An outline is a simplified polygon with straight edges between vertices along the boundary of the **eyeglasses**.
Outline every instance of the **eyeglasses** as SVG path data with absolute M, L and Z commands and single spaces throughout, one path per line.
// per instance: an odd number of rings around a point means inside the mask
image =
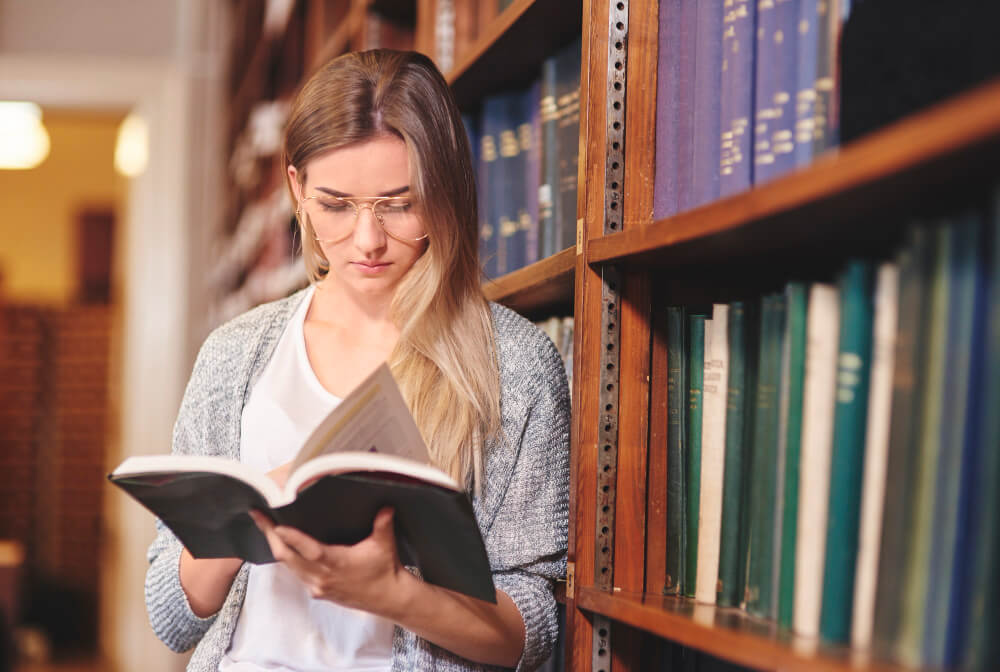
M 422 241 L 428 236 L 412 201 L 409 197 L 338 197 L 327 195 L 315 195 L 304 198 L 297 212 L 300 216 L 304 212 L 308 216 L 318 242 L 327 243 L 335 243 L 340 242 L 352 235 L 362 210 L 369 209 L 386 234 L 402 242 L 411 243 Z

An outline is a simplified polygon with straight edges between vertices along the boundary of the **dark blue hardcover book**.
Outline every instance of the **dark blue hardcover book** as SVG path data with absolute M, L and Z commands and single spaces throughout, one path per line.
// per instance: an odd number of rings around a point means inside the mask
M 720 152 L 720 196 L 727 196 L 748 190 L 753 182 L 753 136 L 755 56 L 756 4 L 753 0 L 732 0 L 726 3 L 723 24 L 720 106 L 721 145 Z
M 683 212 L 694 206 L 694 157 L 695 145 L 694 128 L 696 64 L 697 0 L 681 0 L 679 17 L 680 23 L 678 70 L 678 108 L 676 152 L 674 178 L 677 182 L 677 192 L 678 212 Z
M 543 61 L 540 84 L 541 159 L 541 181 L 538 191 L 540 242 L 540 253 L 542 258 L 549 257 L 559 251 L 556 242 L 557 222 L 561 221 L 559 214 L 558 183 L 559 168 L 557 83 L 556 58 L 552 56 Z
M 935 496 L 931 526 L 934 537 L 930 550 L 923 648 L 923 663 L 933 667 L 944 666 L 948 615 L 954 595 L 952 578 L 957 558 L 958 519 L 956 513 L 960 506 L 962 470 L 966 445 L 965 431 L 969 409 L 970 355 L 972 350 L 977 268 L 979 219 L 975 213 L 966 213 L 951 224 L 951 244 L 947 270 L 949 291 L 944 384 L 942 403 L 940 440 L 941 446 L 935 472 Z
M 723 0 L 700 0 L 696 10 L 696 50 L 695 67 L 693 141 L 693 194 L 692 207 L 715 201 L 720 194 L 720 145 L 722 41 Z
M 525 193 L 528 221 L 525 233 L 525 248 L 524 257 L 525 265 L 533 263 L 541 258 L 541 246 L 539 189 L 541 185 L 542 156 L 541 139 L 541 80 L 534 80 L 528 92 L 528 122 L 525 137 L 522 137 L 522 150 L 525 154 Z
M 580 123 L 580 97 L 581 53 L 582 43 L 579 37 L 556 54 L 558 123 L 559 146 L 559 177 L 556 197 L 560 203 L 558 213 L 560 219 L 557 224 L 556 252 L 576 245 L 577 193 Z
M 481 215 L 480 240 L 481 263 L 486 277 L 492 279 L 500 276 L 498 234 L 498 203 L 500 195 L 498 185 L 500 181 L 498 141 L 505 105 L 501 96 L 490 96 L 484 99 L 482 108 L 480 142 L 480 182 L 485 206 Z
M 798 56 L 796 39 L 799 19 L 799 0 L 760 0 L 758 7 L 755 113 L 754 156 L 754 179 L 756 184 L 763 184 L 793 169 L 795 164 L 793 135 L 795 114 L 793 99 L 798 84 L 796 62 Z
M 508 273 L 523 267 L 526 263 L 528 233 L 532 226 L 532 217 L 529 211 L 528 194 L 527 190 L 528 156 L 532 142 L 531 118 L 532 97 L 530 88 L 510 93 L 510 127 L 513 133 L 512 143 L 507 137 L 501 144 L 501 160 L 505 162 L 505 177 L 507 181 L 504 193 L 510 197 L 509 213 L 510 223 L 501 235 L 506 244 L 506 248 L 504 257 L 506 265 L 504 272 Z M 508 230 L 510 235 L 503 235 Z
M 475 172 L 476 192 L 477 228 L 480 238 L 479 252 L 480 256 L 480 269 L 485 260 L 483 244 L 483 232 L 486 220 L 485 182 L 484 184 L 483 166 L 481 160 L 481 128 L 479 116 L 471 113 L 462 114 L 462 120 L 467 136 L 469 144 L 471 165 Z
M 656 105 L 655 166 L 653 204 L 653 220 L 661 219 L 678 213 L 676 170 L 679 110 L 679 86 L 681 15 L 681 0 L 662 0 L 659 5 L 658 53 Z
M 817 72 L 819 24 L 819 6 L 823 5 L 826 12 L 826 0 L 800 0 L 800 15 L 797 40 L 797 87 L 795 97 L 795 124 L 794 135 L 796 168 L 807 165 L 812 161 L 814 150 L 816 99 L 817 95 L 816 86 Z

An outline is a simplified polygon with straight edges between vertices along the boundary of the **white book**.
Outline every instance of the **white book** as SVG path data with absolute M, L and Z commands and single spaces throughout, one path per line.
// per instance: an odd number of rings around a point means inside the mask
M 715 604 L 718 590 L 718 575 L 725 457 L 727 388 L 729 361 L 728 334 L 728 304 L 714 304 L 712 319 L 705 322 L 704 370 L 702 406 L 702 446 L 700 484 L 698 551 L 695 597 L 698 602 Z
M 878 269 L 874 299 L 873 351 L 867 419 L 864 474 L 860 516 L 859 541 L 852 622 L 852 646 L 866 650 L 871 644 L 873 628 L 875 601 L 889 442 L 892 389 L 896 338 L 898 323 L 898 267 L 892 263 L 884 263 Z
M 839 291 L 834 285 L 815 283 L 810 289 L 807 316 L 807 337 L 803 401 L 803 417 L 800 459 L 800 475 L 796 549 L 796 563 L 793 614 L 793 629 L 798 634 L 809 637 L 817 637 L 819 632 L 828 512 L 829 478 L 833 433 L 840 318 Z

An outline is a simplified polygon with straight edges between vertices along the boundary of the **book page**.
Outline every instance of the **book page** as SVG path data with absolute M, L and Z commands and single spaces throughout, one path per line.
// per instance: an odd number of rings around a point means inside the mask
M 306 462 L 320 455 L 345 451 L 389 454 L 413 460 L 422 464 L 430 464 L 429 454 L 413 418 L 391 373 L 387 364 L 383 363 L 339 404 L 316 428 L 297 455 L 291 467 L 292 472 Z

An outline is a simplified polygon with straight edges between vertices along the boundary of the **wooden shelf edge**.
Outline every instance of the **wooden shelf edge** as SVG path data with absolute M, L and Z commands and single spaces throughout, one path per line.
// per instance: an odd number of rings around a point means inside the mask
M 1000 142 L 1000 78 L 888 126 L 842 148 L 820 157 L 806 168 L 750 190 L 647 225 L 635 225 L 621 232 L 589 240 L 587 263 L 602 263 L 627 260 L 641 264 L 674 259 L 669 248 L 680 247 L 743 229 L 741 240 L 768 238 L 770 221 L 794 217 L 809 223 L 813 231 L 849 210 L 858 211 L 867 202 L 902 202 L 923 184 L 932 184 L 950 173 L 942 166 L 971 174 L 990 164 L 997 165 L 995 146 Z M 776 235 L 761 244 L 765 247 L 780 238 Z M 899 188 L 909 182 L 910 190 Z
M 785 672 L 847 672 L 861 670 L 868 672 L 903 672 L 908 668 L 872 660 L 862 653 L 842 647 L 819 646 L 812 640 L 778 632 L 775 624 L 755 619 L 737 609 L 720 608 L 681 598 L 620 592 L 608 593 L 595 588 L 576 586 L 574 603 L 577 608 L 596 614 L 737 664 L 763 670 L 781 670 Z
M 576 255 L 576 248 L 568 248 L 547 258 L 493 280 L 485 280 L 482 288 L 487 299 L 501 303 L 519 312 L 531 314 L 546 310 L 572 304 Z

